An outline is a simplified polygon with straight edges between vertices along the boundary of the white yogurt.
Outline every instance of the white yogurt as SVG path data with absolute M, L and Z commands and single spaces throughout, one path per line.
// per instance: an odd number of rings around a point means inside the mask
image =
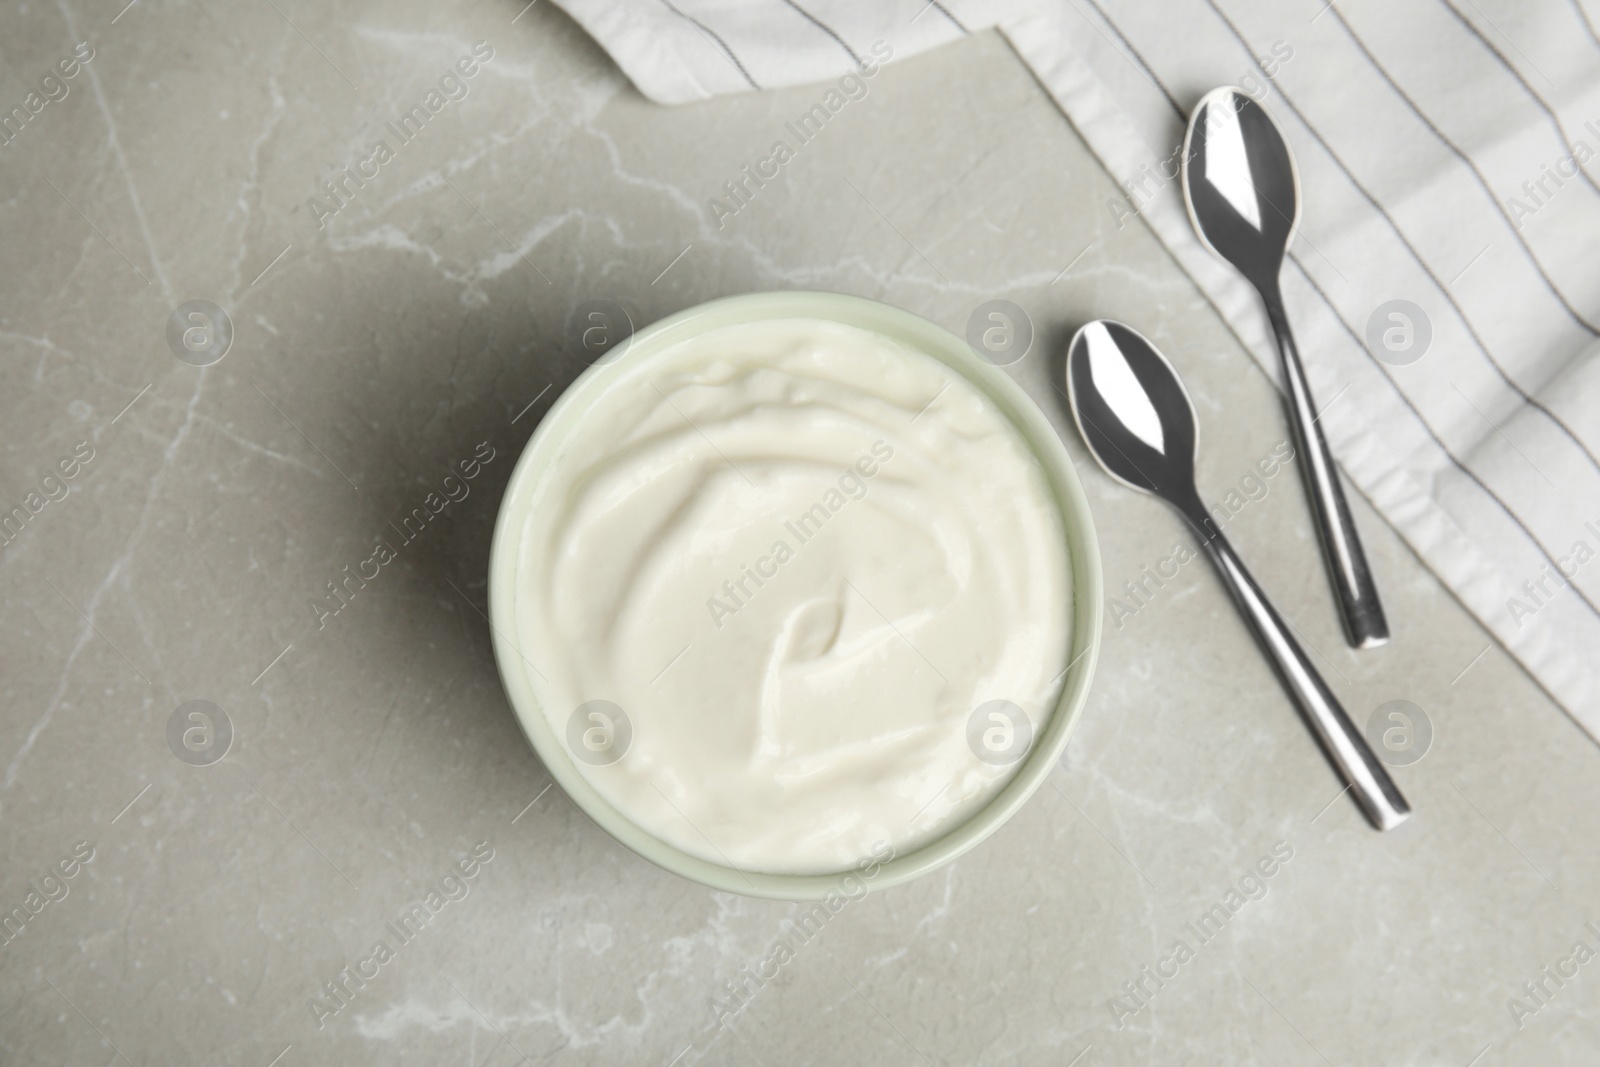
M 609 802 L 649 833 L 710 862 L 770 873 L 827 873 L 847 868 L 887 845 L 903 855 L 982 807 L 1020 766 L 1003 754 L 1026 740 L 1028 721 L 1015 736 L 989 702 L 1007 701 L 1024 712 L 1036 737 L 1058 699 L 1069 643 L 1069 566 L 1060 512 L 1039 465 L 1015 428 L 975 386 L 934 358 L 881 335 L 832 322 L 792 319 L 723 327 L 637 362 L 625 359 L 539 482 L 519 548 L 518 641 L 533 668 L 531 682 L 553 730 L 573 747 L 580 771 Z

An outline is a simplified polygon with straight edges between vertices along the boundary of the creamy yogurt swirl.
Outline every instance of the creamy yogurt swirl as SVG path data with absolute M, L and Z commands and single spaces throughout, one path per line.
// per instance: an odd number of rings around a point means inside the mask
M 517 641 L 536 670 L 529 679 L 553 730 L 572 744 L 580 771 L 609 802 L 646 831 L 709 862 L 770 873 L 827 873 L 848 868 L 886 843 L 900 855 L 939 835 L 989 800 L 1017 770 L 1014 748 L 1042 729 L 1059 696 L 1069 643 L 1069 564 L 1059 507 L 1022 436 L 983 392 L 943 363 L 888 337 L 826 320 L 790 319 L 724 326 L 637 361 L 622 360 L 543 474 L 518 547 Z M 999 700 L 1027 715 L 1019 725 L 993 714 Z

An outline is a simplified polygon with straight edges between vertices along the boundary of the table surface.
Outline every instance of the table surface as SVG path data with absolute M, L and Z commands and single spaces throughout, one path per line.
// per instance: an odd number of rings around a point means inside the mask
M 588 38 L 550 3 L 237 4 L 62 2 L 0 15 L 0 104 L 30 111 L 0 155 L 0 346 L 6 432 L 0 506 L 26 509 L 0 553 L 0 755 L 1 1061 L 5 1064 L 629 1063 L 634 1064 L 1594 1064 L 1600 1012 L 1578 943 L 1600 948 L 1596 750 L 1359 498 L 1355 505 L 1397 639 L 1361 655 L 1345 648 L 1295 473 L 1250 477 L 1287 434 L 1275 389 L 1143 224 L 1115 222 L 1116 185 L 1003 41 L 990 33 L 889 67 L 721 226 L 706 206 L 822 95 L 816 86 L 666 110 L 643 100 Z M 486 559 L 497 502 L 521 445 L 580 364 L 562 340 L 573 308 L 599 298 L 630 305 L 641 323 L 727 293 L 790 288 L 832 289 L 886 300 L 961 332 L 980 303 L 1008 298 L 1028 311 L 1037 338 L 1013 372 L 1059 429 L 1087 486 L 1112 595 L 1098 677 L 1065 759 L 1025 808 L 980 849 L 928 878 L 853 900 L 795 936 L 804 907 L 714 893 L 657 870 L 613 842 L 569 803 L 528 748 L 501 693 L 484 613 Z M 1059 401 L 1060 349 L 1078 324 L 1102 315 L 1134 322 L 1171 355 L 1196 397 L 1204 492 L 1243 502 L 1228 531 L 1359 723 L 1392 699 L 1413 702 L 1432 728 L 1425 759 L 1394 769 L 1417 814 L 1387 836 L 1370 831 L 1321 756 L 1205 563 L 1165 564 L 1186 535 L 1168 509 L 1114 484 L 1090 462 Z M 326 592 L 486 441 L 495 459 L 335 615 Z M 481 40 L 494 54 L 410 131 L 392 129 Z M 193 699 L 219 707 L 212 736 L 169 746 L 169 722 Z M 221 306 L 233 335 L 220 362 L 221 335 L 177 308 L 197 299 Z M 94 50 L 70 78 L 27 97 L 80 40 Z M 441 905 L 401 939 L 394 924 L 433 891 Z

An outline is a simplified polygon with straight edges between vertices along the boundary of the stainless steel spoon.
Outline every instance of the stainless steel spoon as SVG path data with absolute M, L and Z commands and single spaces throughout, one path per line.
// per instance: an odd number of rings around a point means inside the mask
M 1265 109 L 1240 90 L 1227 86 L 1206 94 L 1192 113 L 1184 142 L 1182 184 L 1191 219 L 1202 241 L 1255 285 L 1267 310 L 1280 353 L 1290 420 L 1313 513 L 1350 645 L 1363 649 L 1377 647 L 1390 639 L 1388 624 L 1328 446 L 1317 423 L 1318 416 L 1285 312 L 1279 284 L 1282 263 L 1299 218 L 1298 178 L 1293 156 L 1277 125 Z
M 1149 341 L 1126 324 L 1099 319 L 1080 328 L 1070 345 L 1066 375 L 1072 416 L 1096 461 L 1116 480 L 1164 499 L 1182 514 L 1217 567 L 1236 602 L 1332 763 L 1347 781 L 1368 818 L 1380 831 L 1394 828 L 1407 818 L 1411 810 L 1387 773 L 1201 503 L 1193 474 L 1198 432 L 1192 402 L 1172 366 Z

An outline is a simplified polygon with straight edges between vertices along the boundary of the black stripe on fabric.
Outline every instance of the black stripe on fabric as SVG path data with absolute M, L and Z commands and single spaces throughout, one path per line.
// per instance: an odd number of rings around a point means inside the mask
M 965 35 L 970 34 L 970 30 L 948 9 L 938 0 L 930 0 L 931 4 Z
M 1100 8 L 1096 0 L 1088 0 L 1091 4 L 1128 48 L 1133 53 L 1131 57 L 1118 49 L 1115 43 L 1079 9 L 1075 2 L 1071 3 L 1074 12 L 1126 61 L 1138 71 L 1155 88 L 1164 96 L 1171 107 L 1180 117 L 1180 126 L 1185 111 L 1164 85 L 1153 74 L 1138 53 L 1133 51 L 1125 38 Z
M 1376 367 L 1384 380 L 1402 403 L 1411 411 L 1417 422 L 1454 467 L 1476 484 L 1526 536 L 1528 540 L 1559 573 L 1561 568 L 1550 552 L 1497 493 L 1457 458 L 1381 365 Z M 1149 76 L 1151 81 L 1168 100 L 1180 121 L 1186 123 L 1187 117 L 1170 92 L 1115 22 L 1111 20 L 1099 6 L 1098 0 L 1089 0 L 1101 17 Z M 1345 331 L 1374 364 L 1379 363 L 1332 301 L 1296 256 L 1291 252 L 1287 257 L 1296 267 Z M 1570 586 L 1599 622 L 1600 610 L 1577 585 L 1569 582 Z
M 714 43 L 738 71 L 752 88 L 758 90 L 762 88 L 750 74 L 738 57 L 720 36 L 703 23 L 677 8 L 670 0 L 660 0 L 667 8 L 696 28 L 701 34 Z
M 1499 62 L 1518 82 L 1525 91 L 1547 114 L 1563 146 L 1569 153 L 1576 139 L 1569 136 L 1559 115 L 1554 108 L 1492 42 L 1448 0 L 1440 0 L 1463 27 L 1469 31 Z M 1592 190 L 1600 194 L 1600 187 L 1586 170 L 1574 159 L 1574 163 L 1579 169 L 1579 173 Z
M 1556 285 L 1474 160 L 1449 138 L 1400 86 L 1371 52 L 1336 7 L 1332 6 L 1330 11 L 1374 69 L 1438 139 L 1443 144 L 1466 165 L 1506 223 L 1512 234 L 1549 289 L 1574 321 L 1593 336 L 1600 337 L 1600 330 L 1572 306 L 1565 295 Z M 1208 0 L 1208 4 L 1216 10 L 1216 4 Z M 1242 38 L 1234 29 L 1235 36 Z
M 1595 45 L 1600 49 L 1600 34 L 1597 34 L 1595 26 L 1583 5 L 1582 0 L 1569 0 L 1586 30 L 1588 36 Z
M 839 34 L 793 0 L 781 0 L 789 7 L 801 15 L 833 39 L 850 57 L 859 68 L 862 64 L 861 58 Z
M 1476 474 L 1454 457 L 1427 425 L 1419 411 L 1402 391 L 1395 387 L 1395 393 L 1451 459 L 1453 464 L 1497 504 L 1558 573 L 1565 574 L 1552 554 L 1514 511 Z M 1388 381 L 1388 375 L 1351 326 L 1338 312 L 1318 283 L 1297 257 L 1290 256 L 1297 269 L 1331 311 L 1354 343 L 1364 351 Z M 1569 578 L 1567 584 L 1600 621 L 1600 608 Z
M 1279 95 L 1285 105 L 1338 166 L 1352 184 L 1385 220 L 1401 242 L 1452 307 L 1480 351 L 1503 382 L 1526 404 L 1541 413 L 1569 439 L 1587 458 L 1596 471 L 1600 474 L 1600 461 L 1581 438 L 1558 416 L 1514 381 L 1494 356 L 1449 287 L 1443 283 L 1381 203 L 1356 177 L 1319 131 L 1296 106 L 1285 90 L 1280 86 Z M 1224 23 L 1245 52 L 1252 54 L 1250 44 L 1235 25 L 1213 0 L 1203 0 Z

